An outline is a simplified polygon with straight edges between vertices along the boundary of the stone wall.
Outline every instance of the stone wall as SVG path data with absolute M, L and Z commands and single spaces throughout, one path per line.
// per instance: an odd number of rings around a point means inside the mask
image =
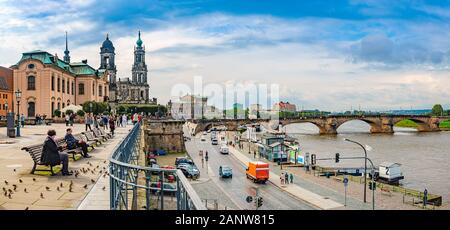
M 161 149 L 166 151 L 170 153 L 182 153 L 186 152 L 183 135 L 183 129 L 184 121 L 158 120 L 146 120 L 144 124 L 145 148 L 147 151 L 151 151 Z

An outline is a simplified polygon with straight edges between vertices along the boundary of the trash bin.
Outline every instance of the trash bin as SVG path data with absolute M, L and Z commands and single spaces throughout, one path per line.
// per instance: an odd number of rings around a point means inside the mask
M 8 113 L 7 116 L 7 133 L 8 137 L 16 137 L 15 132 L 15 127 L 14 114 L 12 113 Z
M 7 132 L 8 137 L 13 138 L 15 137 L 15 129 L 13 128 L 9 128 L 8 127 Z

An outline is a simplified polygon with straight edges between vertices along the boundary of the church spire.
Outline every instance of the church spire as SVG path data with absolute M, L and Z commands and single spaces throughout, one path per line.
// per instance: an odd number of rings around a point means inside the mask
M 70 63 L 70 57 L 69 55 L 70 51 L 68 49 L 68 41 L 67 30 L 65 36 L 66 40 L 66 44 L 65 42 L 66 47 L 64 53 L 65 54 L 64 57 L 64 61 L 68 63 Z
M 142 47 L 143 41 L 142 43 L 141 37 L 141 33 L 139 29 L 138 35 L 138 39 L 136 43 L 138 47 Z

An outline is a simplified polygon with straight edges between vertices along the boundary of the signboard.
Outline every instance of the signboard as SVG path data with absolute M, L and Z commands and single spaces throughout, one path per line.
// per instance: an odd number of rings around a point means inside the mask
M 297 163 L 300 164 L 305 164 L 305 158 L 300 151 L 299 153 L 298 151 L 297 156 Z M 294 150 L 289 150 L 289 155 L 288 153 L 289 159 L 289 160 L 291 163 L 295 163 L 295 155 L 296 155 Z
M 346 186 L 347 188 L 348 182 L 348 178 L 344 178 L 343 180 L 344 186 Z

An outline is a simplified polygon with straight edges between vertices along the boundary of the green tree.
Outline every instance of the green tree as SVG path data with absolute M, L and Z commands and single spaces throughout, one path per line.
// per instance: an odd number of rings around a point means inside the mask
M 61 111 L 59 110 L 55 110 L 54 112 L 54 116 L 59 117 L 61 116 Z
M 84 117 L 85 113 L 83 110 L 79 110 L 78 109 L 77 114 L 79 117 Z
M 438 104 L 435 104 L 432 109 L 431 115 L 436 116 L 440 116 L 444 115 L 444 111 L 442 105 Z
M 66 110 L 65 114 L 69 114 L 69 115 L 73 113 L 73 111 L 71 110 Z

